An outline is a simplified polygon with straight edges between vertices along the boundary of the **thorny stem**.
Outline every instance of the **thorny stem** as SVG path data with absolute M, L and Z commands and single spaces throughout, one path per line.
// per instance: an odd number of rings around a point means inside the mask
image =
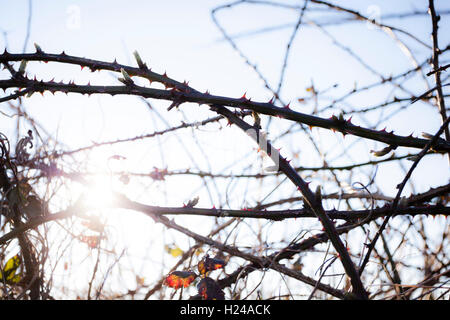
M 139 76 L 152 81 L 160 82 L 174 89 L 165 90 L 143 87 L 135 84 L 128 86 L 102 86 L 67 84 L 50 81 L 46 82 L 24 78 L 5 80 L 0 80 L 0 88 L 4 89 L 16 87 L 24 87 L 34 92 L 45 92 L 43 91 L 87 94 L 136 95 L 148 98 L 160 99 L 172 101 L 178 105 L 185 102 L 192 102 L 202 104 L 229 106 L 234 108 L 247 109 L 263 114 L 275 116 L 305 124 L 312 127 L 318 127 L 382 142 L 394 147 L 402 146 L 422 149 L 429 140 L 405 136 L 396 135 L 392 132 L 380 131 L 369 129 L 355 125 L 348 121 L 334 117 L 326 119 L 294 111 L 288 108 L 278 107 L 272 103 L 254 102 L 246 99 L 217 96 L 196 91 L 184 84 L 167 77 L 148 70 L 121 65 L 115 62 L 110 63 L 71 56 L 64 54 L 50 54 L 39 52 L 32 54 L 12 54 L 5 52 L 0 57 L 0 62 L 17 61 L 25 60 L 30 61 L 52 61 L 79 65 L 83 67 L 88 67 L 92 70 L 107 70 L 119 72 L 122 67 L 130 76 Z M 434 146 L 434 151 L 450 152 L 450 142 L 440 141 Z
M 438 43 L 438 22 L 440 17 L 436 15 L 434 4 L 434 0 L 429 0 L 429 13 L 431 17 L 432 23 L 432 30 L 433 52 L 432 63 L 433 67 L 433 71 L 435 79 L 437 94 L 437 100 L 438 108 L 442 118 L 442 121 L 445 122 L 447 118 L 445 106 L 445 102 L 443 93 L 442 88 L 441 78 L 440 74 L 441 74 L 439 62 L 439 55 L 440 53 Z M 444 130 L 446 140 L 450 142 L 450 132 L 447 126 Z M 450 152 L 449 155 L 449 162 L 450 160 Z

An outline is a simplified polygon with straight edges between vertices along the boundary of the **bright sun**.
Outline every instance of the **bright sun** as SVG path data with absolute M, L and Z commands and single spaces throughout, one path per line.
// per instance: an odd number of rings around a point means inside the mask
M 90 178 L 90 184 L 84 194 L 84 201 L 87 206 L 95 209 L 99 209 L 108 207 L 112 202 L 113 198 L 112 193 L 112 188 L 111 181 L 110 177 L 100 174 L 98 174 Z
M 90 174 L 86 178 L 88 184 L 84 186 L 83 201 L 88 207 L 95 209 L 109 208 L 113 201 L 113 195 L 118 186 L 117 180 L 114 175 L 114 172 L 123 172 L 125 168 L 126 157 L 116 155 L 105 155 L 105 153 L 96 153 L 90 155 L 89 160 Z

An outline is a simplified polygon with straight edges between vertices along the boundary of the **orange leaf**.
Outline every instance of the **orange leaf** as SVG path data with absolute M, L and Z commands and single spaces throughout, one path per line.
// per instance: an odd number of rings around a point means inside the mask
M 194 281 L 197 276 L 194 272 L 188 271 L 173 271 L 166 277 L 165 282 L 166 285 L 175 289 L 177 289 L 181 287 L 187 287 Z
M 210 258 L 207 254 L 204 259 L 199 262 L 197 267 L 200 274 L 204 275 L 208 272 L 218 269 L 222 268 L 227 264 L 223 260 L 215 258 Z

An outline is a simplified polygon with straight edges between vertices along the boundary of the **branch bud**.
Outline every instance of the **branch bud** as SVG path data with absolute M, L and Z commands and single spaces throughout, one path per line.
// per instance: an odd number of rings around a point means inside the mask
M 19 68 L 18 73 L 22 75 L 26 72 L 25 71 L 28 61 L 26 60 L 21 60 L 21 63 Z
M 118 80 L 127 85 L 135 83 L 133 81 L 127 72 L 122 68 L 120 70 L 122 75 L 123 75 L 124 78 L 123 79 L 119 78 Z
M 43 53 L 43 51 L 40 46 L 36 43 L 34 43 L 35 49 L 36 49 L 36 53 Z
M 392 151 L 392 147 L 390 146 L 384 148 L 383 149 L 378 151 L 372 150 L 370 151 L 373 155 L 377 157 L 381 157 L 387 154 L 391 151 Z
M 139 67 L 139 68 L 143 69 L 147 69 L 147 65 L 143 62 L 138 52 L 137 51 L 136 49 L 133 53 L 134 56 Z

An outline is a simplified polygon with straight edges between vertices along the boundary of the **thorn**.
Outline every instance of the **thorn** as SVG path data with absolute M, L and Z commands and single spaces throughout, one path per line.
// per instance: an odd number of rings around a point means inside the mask
M 268 102 L 269 104 L 273 104 L 274 98 L 273 96 Z
M 136 49 L 133 53 L 133 54 L 140 69 L 146 70 L 147 68 L 146 64 L 143 62 L 138 52 L 137 51 Z
M 207 91 L 203 94 L 207 95 L 210 95 L 209 90 L 205 90 Z
M 240 99 L 243 100 L 248 100 L 246 96 L 246 91 Z
M 178 108 L 181 103 L 177 101 L 173 101 L 169 107 L 168 106 L 167 111 L 169 111 L 173 108 L 176 107 Z
M 288 104 L 283 107 L 286 109 L 290 109 L 290 101 Z
M 346 120 L 348 124 L 353 124 L 351 122 L 352 116 L 351 116 Z

